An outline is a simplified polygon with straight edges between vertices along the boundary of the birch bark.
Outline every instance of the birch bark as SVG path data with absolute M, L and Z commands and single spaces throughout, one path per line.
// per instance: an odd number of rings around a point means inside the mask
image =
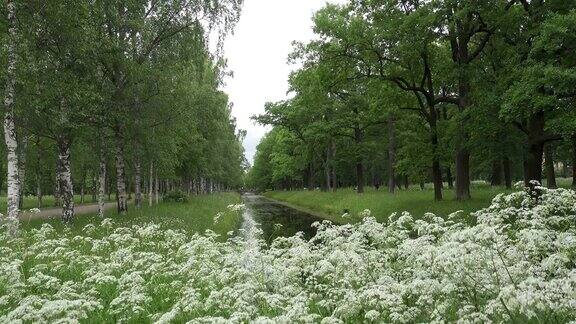
M 14 119 L 14 111 L 16 67 L 16 27 L 15 4 L 12 0 L 7 1 L 8 22 L 9 26 L 8 31 L 7 58 L 8 61 L 6 75 L 6 83 L 4 103 L 5 107 L 4 133 L 7 150 L 7 211 L 6 220 L 8 224 L 8 229 L 9 235 L 16 236 L 18 229 L 18 219 L 19 211 L 18 207 L 20 192 L 20 184 L 18 170 L 18 159 L 17 148 L 16 127 Z
M 123 136 L 121 128 L 123 126 L 119 126 L 116 133 L 116 161 L 117 183 L 117 194 L 118 212 L 125 215 L 128 209 L 127 202 L 126 181 L 125 170 L 124 147 Z
M 98 216 L 102 219 L 104 216 L 105 193 L 106 189 L 106 170 L 107 172 L 106 163 L 106 158 L 104 153 L 104 149 L 105 148 L 101 147 L 100 152 L 99 171 L 98 176 L 99 180 L 98 199 Z
M 135 168 L 135 173 L 134 178 L 135 176 L 134 182 L 135 180 L 135 207 L 139 209 L 142 207 L 142 189 L 141 184 L 142 180 L 141 167 L 141 161 L 139 156 L 136 157 Z
M 58 152 L 57 170 L 58 176 L 58 181 L 60 189 L 60 194 L 62 202 L 62 219 L 64 223 L 69 223 L 73 220 L 74 214 L 73 187 L 71 170 L 70 155 L 71 141 L 68 136 L 62 136 L 57 140 Z

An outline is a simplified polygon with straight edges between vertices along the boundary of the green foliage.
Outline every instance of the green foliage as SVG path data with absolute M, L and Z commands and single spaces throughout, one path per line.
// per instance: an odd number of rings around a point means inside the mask
M 162 198 L 164 202 L 177 202 L 184 203 L 188 201 L 189 196 L 184 191 L 180 190 L 172 190 L 174 191 L 170 191 L 165 194 L 164 194 Z

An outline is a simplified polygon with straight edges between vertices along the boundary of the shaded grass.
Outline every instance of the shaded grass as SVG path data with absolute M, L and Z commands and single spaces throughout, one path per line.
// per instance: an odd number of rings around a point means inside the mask
M 337 223 L 348 222 L 358 219 L 357 215 L 365 209 L 371 209 L 371 215 L 384 222 L 393 213 L 407 211 L 415 217 L 420 217 L 428 212 L 444 217 L 459 210 L 463 211 L 462 217 L 469 222 L 474 222 L 468 215 L 472 212 L 489 206 L 493 197 L 500 193 L 509 193 L 514 191 L 499 187 L 492 187 L 484 185 L 474 185 L 471 191 L 472 199 L 467 201 L 455 201 L 455 190 L 444 190 L 444 201 L 435 202 L 433 198 L 433 192 L 429 187 L 424 190 L 414 187 L 391 194 L 387 192 L 385 188 L 378 191 L 369 187 L 364 194 L 358 194 L 352 189 L 342 189 L 334 193 L 317 191 L 286 191 L 266 192 L 264 195 L 272 199 L 278 200 L 323 214 L 325 218 Z M 345 220 L 342 215 L 347 212 L 353 217 Z
M 38 202 L 36 196 L 25 196 L 23 203 L 23 210 L 27 210 L 33 208 L 38 208 Z M 48 196 L 43 196 L 42 201 L 42 206 L 39 208 L 50 208 L 55 207 L 55 198 L 51 195 L 46 195 Z M 5 213 L 7 207 L 6 196 L 0 196 L 0 212 Z M 94 204 L 91 195 L 84 195 L 84 204 Z M 74 201 L 76 205 L 80 205 L 81 198 L 79 194 L 74 196 Z M 112 201 L 116 198 L 112 195 Z M 106 202 L 111 200 L 107 200 L 107 196 L 106 195 Z
M 226 233 L 237 229 L 241 221 L 239 213 L 226 211 L 229 204 L 236 204 L 241 202 L 240 196 L 236 193 L 222 193 L 210 195 L 193 196 L 185 203 L 161 203 L 152 207 L 145 206 L 140 210 L 136 210 L 132 205 L 127 215 L 120 215 L 114 210 L 107 211 L 107 217 L 112 219 L 117 227 L 129 227 L 133 225 L 141 225 L 153 222 L 161 225 L 165 229 L 182 229 L 192 233 L 202 233 L 208 230 L 212 230 L 226 239 Z M 98 224 L 102 221 L 94 214 L 76 215 L 74 222 L 68 227 L 72 232 L 80 234 L 84 226 L 88 224 Z M 52 219 L 46 220 L 37 219 L 21 222 L 22 229 L 39 228 L 43 223 L 49 223 L 58 230 L 63 230 L 65 226 L 60 219 Z M 219 212 L 225 212 L 218 223 L 214 224 L 214 216 Z

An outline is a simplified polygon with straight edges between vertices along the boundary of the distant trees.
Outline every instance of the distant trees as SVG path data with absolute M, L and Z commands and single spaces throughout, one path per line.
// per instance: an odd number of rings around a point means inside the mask
M 14 220 L 18 213 L 19 193 L 36 195 L 55 194 L 64 222 L 70 222 L 74 215 L 74 194 L 91 192 L 92 199 L 99 202 L 101 217 L 106 194 L 116 193 L 119 213 L 126 212 L 131 192 L 138 209 L 142 204 L 145 190 L 150 194 L 179 188 L 192 192 L 207 192 L 238 186 L 241 182 L 243 155 L 239 132 L 231 115 L 227 96 L 219 90 L 224 68 L 223 61 L 209 52 L 207 40 L 211 34 L 223 39 L 238 20 L 242 0 L 200 1 L 165 1 L 123 0 L 119 1 L 77 1 L 73 2 L 9 1 L 2 8 L 2 42 L 5 49 L 1 54 L 6 66 L 0 75 L 5 87 L 5 140 L 7 144 L 8 178 L 8 217 Z
M 314 75 L 315 83 L 304 83 L 294 77 L 290 79 L 294 98 L 282 105 L 271 104 L 265 115 L 256 117 L 259 122 L 282 129 L 299 137 L 322 129 L 319 135 L 331 138 L 321 143 L 310 141 L 294 142 L 294 150 L 306 147 L 307 155 L 292 155 L 293 159 L 305 159 L 298 164 L 306 166 L 292 174 L 312 174 L 319 180 L 323 156 L 330 156 L 337 187 L 355 185 L 361 193 L 364 173 L 378 189 L 386 176 L 390 191 L 397 184 L 433 182 L 435 200 L 443 199 L 442 189 L 445 185 L 452 186 L 453 170 L 456 174 L 456 199 L 470 199 L 470 181 L 472 177 L 486 179 L 494 185 L 511 186 L 513 179 L 523 178 L 528 186 L 532 180 L 542 182 L 542 167 L 546 160 L 548 184 L 554 186 L 556 159 L 562 159 L 565 166 L 576 162 L 559 155 L 554 143 L 571 146 L 576 129 L 574 111 L 576 105 L 574 16 L 576 4 L 572 2 L 546 1 L 412 1 L 379 0 L 375 1 L 352 1 L 344 5 L 328 5 L 315 15 L 314 22 L 318 40 L 297 46 L 290 59 L 303 63 L 294 76 Z M 252 180 L 261 186 L 286 187 L 272 178 Z M 251 177 L 266 176 L 259 164 L 257 158 Z M 337 146 L 338 155 L 322 154 Z M 276 145 L 262 146 L 274 154 Z M 325 190 L 330 188 L 330 181 L 326 180 Z

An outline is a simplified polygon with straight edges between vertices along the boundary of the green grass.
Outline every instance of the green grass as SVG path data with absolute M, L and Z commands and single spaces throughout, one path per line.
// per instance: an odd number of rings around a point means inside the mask
M 38 202 L 36 197 L 30 195 L 24 197 L 23 210 L 27 210 L 33 208 L 38 208 Z M 53 195 L 43 196 L 42 202 L 42 206 L 39 208 L 50 208 L 55 207 L 55 199 Z M 3 214 L 6 210 L 6 196 L 0 196 L 0 210 Z M 91 204 L 96 203 L 92 201 L 91 195 L 84 195 L 84 204 Z M 80 195 L 75 195 L 74 200 L 75 204 L 79 205 L 81 201 Z M 111 199 L 115 199 L 114 195 L 112 195 Z
M 209 229 L 221 235 L 224 240 L 227 232 L 235 230 L 241 220 L 238 213 L 227 212 L 227 205 L 241 203 L 240 196 L 236 193 L 221 193 L 212 195 L 192 196 L 186 203 L 164 203 L 151 207 L 144 206 L 141 210 L 136 210 L 132 205 L 127 215 L 120 215 L 114 210 L 107 211 L 107 217 L 111 218 L 117 226 L 128 227 L 152 222 L 160 224 L 166 229 L 184 229 L 191 233 L 202 233 Z M 94 214 L 77 215 L 72 225 L 70 225 L 70 230 L 77 233 L 81 233 L 84 226 L 91 223 L 97 224 L 102 221 Z M 22 221 L 21 225 L 24 229 L 40 227 L 44 223 L 49 223 L 59 230 L 65 227 L 59 219 Z M 214 225 L 214 216 L 219 212 L 226 212 L 220 219 L 218 223 Z
M 374 217 L 381 221 L 385 221 L 389 215 L 395 212 L 409 211 L 414 217 L 419 217 L 428 212 L 444 217 L 459 210 L 463 210 L 465 216 L 472 212 L 488 206 L 494 196 L 499 193 L 512 191 L 499 187 L 495 188 L 487 186 L 473 186 L 472 191 L 472 200 L 460 202 L 455 200 L 455 194 L 453 190 L 444 190 L 444 200 L 439 202 L 433 201 L 433 191 L 428 188 L 422 191 L 418 188 L 412 187 L 407 190 L 398 191 L 394 194 L 387 193 L 386 188 L 377 191 L 371 187 L 363 194 L 357 194 L 353 189 L 341 189 L 334 193 L 317 191 L 289 191 L 267 192 L 264 196 L 322 214 L 329 220 L 340 223 L 350 221 L 341 217 L 347 210 L 353 217 L 365 209 L 370 209 Z

